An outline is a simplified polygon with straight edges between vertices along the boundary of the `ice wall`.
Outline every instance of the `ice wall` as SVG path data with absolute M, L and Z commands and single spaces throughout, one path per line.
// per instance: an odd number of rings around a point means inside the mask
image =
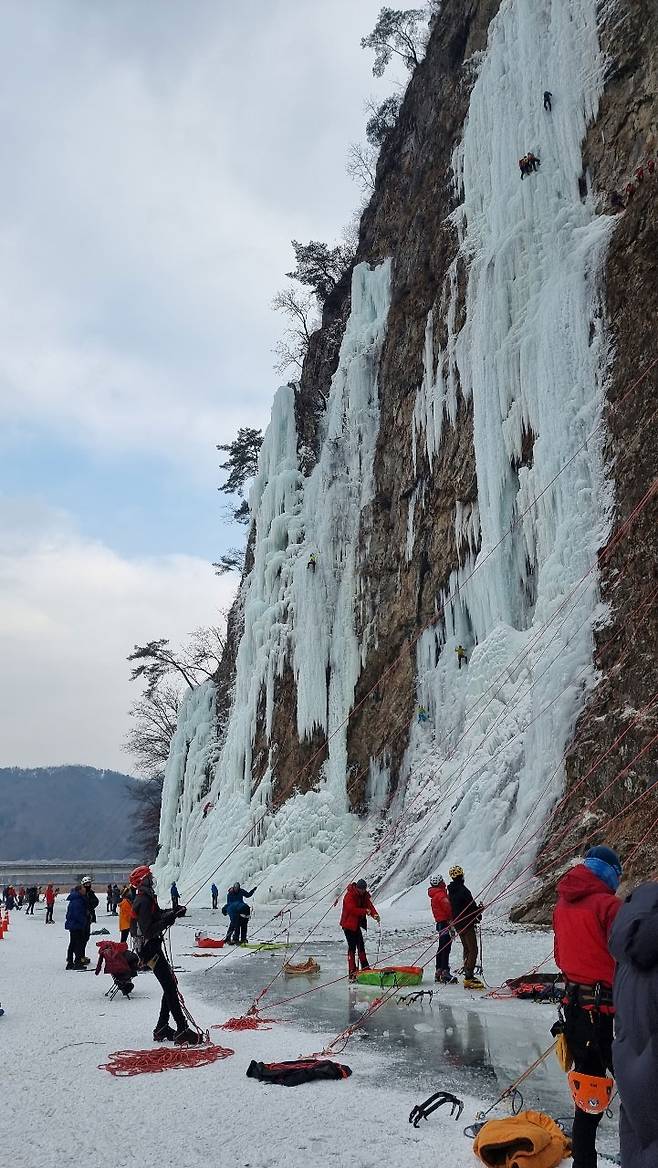
M 607 356 L 599 297 L 599 276 L 611 225 L 581 186 L 581 144 L 589 121 L 595 115 L 604 77 L 595 0 L 504 0 L 491 26 L 454 167 L 463 202 L 455 217 L 461 232 L 461 255 L 468 263 L 465 325 L 456 337 L 448 317 L 448 345 L 435 362 L 430 322 L 414 418 L 413 443 L 425 442 L 430 465 L 445 426 L 454 422 L 454 379 L 473 403 L 478 502 L 476 513 L 457 508 L 456 533 L 462 564 L 441 600 L 446 615 L 418 643 L 418 697 L 431 713 L 430 722 L 415 726 L 394 816 L 403 815 L 395 847 L 387 854 L 388 888 L 405 887 L 441 865 L 461 862 L 480 885 L 497 869 L 525 822 L 538 828 L 563 786 L 561 758 L 592 679 L 592 627 L 598 613 L 596 571 L 579 584 L 606 538 L 610 498 L 600 454 L 600 432 L 578 450 L 601 416 Z M 517 160 L 531 150 L 542 160 L 538 172 L 521 180 Z M 535 838 L 504 878 L 533 860 Z M 464 645 L 470 662 L 459 671 L 455 648 Z M 543 110 L 543 90 L 554 93 L 553 112 Z M 456 284 L 454 264 L 447 291 L 452 306 Z
M 319 461 L 308 478 L 303 477 L 298 465 L 293 389 L 287 385 L 277 391 L 249 502 L 255 526 L 254 564 L 246 585 L 243 632 L 237 655 L 235 688 L 230 716 L 208 799 L 214 804 L 199 828 L 196 822 L 185 832 L 178 821 L 199 798 L 198 780 L 185 781 L 185 806 L 180 806 L 180 766 L 173 767 L 166 789 L 162 825 L 163 841 L 175 836 L 178 845 L 162 854 L 159 872 L 166 881 L 176 865 L 182 867 L 184 891 L 194 892 L 228 851 L 237 847 L 221 878 L 259 881 L 269 892 L 290 895 L 303 886 L 323 855 L 337 850 L 352 834 L 356 825 L 346 800 L 347 724 L 363 656 L 355 628 L 359 602 L 359 543 L 364 509 L 373 497 L 372 469 L 379 423 L 378 368 L 389 306 L 390 261 L 372 269 L 361 263 L 353 273 L 351 309 L 327 405 Z M 270 744 L 276 684 L 287 666 L 293 670 L 297 700 L 297 725 L 289 729 L 301 739 L 310 738 L 317 727 L 329 738 L 329 752 L 318 789 L 289 798 L 276 814 L 270 814 L 272 783 L 276 783 L 276 750 L 272 751 L 263 779 L 254 787 L 252 776 L 253 753 L 260 724 L 264 727 L 265 750 Z M 174 806 L 177 826 L 171 827 Z

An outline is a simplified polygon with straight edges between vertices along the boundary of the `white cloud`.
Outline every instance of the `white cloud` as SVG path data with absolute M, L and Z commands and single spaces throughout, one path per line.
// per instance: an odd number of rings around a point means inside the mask
M 2 713 L 1 765 L 53 765 L 73 761 L 130 770 L 130 760 L 120 747 L 128 725 L 128 707 L 138 694 L 137 683 L 130 684 L 126 656 L 135 643 L 167 635 L 175 644 L 196 626 L 218 622 L 218 612 L 230 603 L 233 581 L 216 578 L 207 562 L 183 555 L 134 560 L 123 558 L 101 543 L 80 537 L 68 516 L 26 501 L 0 506 L 0 709 Z

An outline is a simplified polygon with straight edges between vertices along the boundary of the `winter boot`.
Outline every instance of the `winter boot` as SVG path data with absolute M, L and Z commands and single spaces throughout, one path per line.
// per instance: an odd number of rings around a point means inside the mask
M 73 963 L 69 962 L 68 962 L 65 967 L 66 970 L 72 970 L 75 968 L 74 967 Z
M 153 1040 L 157 1042 L 173 1041 L 176 1037 L 176 1032 L 171 1027 L 166 1024 L 157 1026 L 153 1032 Z
M 481 990 L 486 988 L 483 982 L 476 976 L 465 977 L 463 982 L 464 988 L 472 990 Z
M 204 1039 L 202 1035 L 188 1027 L 185 1027 L 177 1032 L 174 1036 L 173 1040 L 176 1045 L 197 1045 L 203 1043 Z

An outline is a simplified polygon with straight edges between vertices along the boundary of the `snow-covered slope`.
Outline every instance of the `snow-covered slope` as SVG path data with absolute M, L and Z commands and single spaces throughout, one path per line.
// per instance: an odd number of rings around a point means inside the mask
M 467 863 L 474 883 L 485 884 L 524 828 L 528 835 L 543 822 L 563 783 L 562 755 L 593 680 L 593 626 L 605 615 L 597 599 L 596 553 L 606 537 L 611 499 L 597 435 L 586 440 L 601 418 L 608 357 L 599 282 L 612 220 L 598 213 L 582 179 L 581 145 L 603 87 L 596 0 L 504 0 L 490 25 L 486 50 L 470 66 L 477 71 L 461 141 L 452 161 L 458 207 L 451 217 L 460 246 L 426 322 L 423 367 L 407 435 L 409 463 L 427 468 L 407 502 L 406 538 L 397 551 L 401 571 L 415 560 L 417 524 L 426 521 L 430 485 L 465 400 L 472 409 L 477 501 L 454 506 L 459 566 L 435 597 L 436 620 L 412 644 L 416 662 L 415 701 L 430 714 L 426 722 L 413 721 L 395 795 L 389 799 L 387 755 L 371 759 L 367 824 L 349 812 L 348 726 L 356 684 L 373 648 L 368 625 L 378 606 L 378 583 L 369 566 L 371 502 L 377 490 L 372 471 L 380 437 L 380 365 L 396 272 L 389 260 L 354 270 L 351 311 L 321 428 L 319 460 L 307 478 L 300 468 L 293 390 L 284 386 L 276 396 L 250 501 L 255 528 L 254 563 L 248 578 L 233 700 L 209 791 L 199 768 L 183 773 L 179 746 L 166 778 L 159 873 L 166 879 L 176 874 L 192 894 L 223 860 L 222 881 L 240 878 L 283 896 L 335 879 L 381 840 L 369 869 L 392 895 L 422 880 L 437 864 Z M 285 737 L 313 738 L 330 745 L 316 788 L 279 798 L 278 759 Z M 291 669 L 297 722 L 276 726 L 277 686 Z M 530 149 L 542 158 L 539 172 L 521 180 L 516 160 Z M 204 734 L 191 698 L 186 735 Z M 516 862 L 516 871 L 531 861 L 536 838 Z M 545 87 L 555 94 L 552 114 L 541 107 Z M 454 649 L 462 643 L 469 659 L 460 671 Z M 407 450 L 390 450 L 389 460 L 407 460 Z

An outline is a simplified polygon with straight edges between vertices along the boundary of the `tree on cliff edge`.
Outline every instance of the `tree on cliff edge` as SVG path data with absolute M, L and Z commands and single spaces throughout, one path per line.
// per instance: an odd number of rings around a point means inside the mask
M 375 26 L 372 32 L 361 40 L 361 47 L 375 50 L 375 58 L 372 70 L 374 76 L 381 77 L 394 56 L 401 58 L 407 68 L 412 71 L 419 63 L 419 55 L 425 44 L 425 28 L 427 13 L 424 9 L 396 10 L 384 6 L 380 12 Z
M 226 480 L 218 489 L 223 493 L 229 495 L 237 495 L 242 501 L 235 507 L 231 508 L 230 514 L 233 521 L 244 524 L 249 524 L 249 506 L 244 496 L 244 489 L 248 480 L 254 477 L 257 471 L 259 454 L 263 440 L 262 430 L 249 427 L 240 427 L 236 438 L 230 443 L 217 445 L 217 449 L 228 454 L 226 461 L 220 464 L 220 469 L 228 472 Z

